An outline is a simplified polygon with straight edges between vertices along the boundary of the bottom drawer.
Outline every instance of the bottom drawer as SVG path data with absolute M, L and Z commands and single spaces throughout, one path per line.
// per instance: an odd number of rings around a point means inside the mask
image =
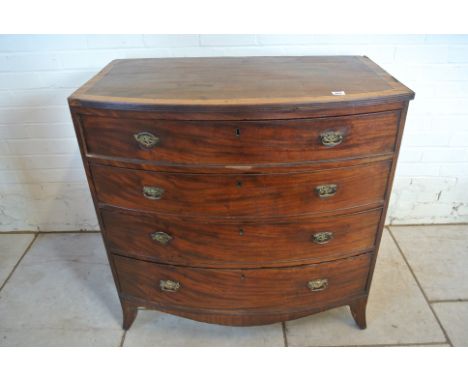
M 254 310 L 260 313 L 287 312 L 295 312 L 328 305 L 364 293 L 371 260 L 371 254 L 365 254 L 345 259 L 312 265 L 282 268 L 244 269 L 210 269 L 183 267 L 164 265 L 114 255 L 114 261 L 123 298 L 132 297 L 165 308 L 184 309 L 209 312 Z

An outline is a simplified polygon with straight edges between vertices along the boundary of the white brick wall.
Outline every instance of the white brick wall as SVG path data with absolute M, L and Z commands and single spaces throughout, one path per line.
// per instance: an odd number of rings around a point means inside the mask
M 244 55 L 323 55 L 346 54 L 367 55 L 416 92 L 416 100 L 411 103 L 388 219 L 393 224 L 468 222 L 468 36 L 396 35 L 201 35 L 139 35 L 7 36 L 0 36 L 0 231 L 27 230 L 63 230 L 96 229 L 97 225 L 66 102 L 66 97 L 110 61 L 117 58 Z

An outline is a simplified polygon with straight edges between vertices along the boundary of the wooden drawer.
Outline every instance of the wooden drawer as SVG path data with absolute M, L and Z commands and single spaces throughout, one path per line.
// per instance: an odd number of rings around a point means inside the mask
M 164 164 L 183 164 L 198 165 L 221 164 L 226 165 L 292 163 L 368 156 L 393 152 L 395 144 L 399 115 L 399 111 L 384 112 L 340 117 L 308 119 L 262 121 L 180 121 L 114 118 L 88 115 L 81 115 L 88 155 L 111 157 L 117 159 L 137 159 Z M 138 143 L 135 136 L 140 133 L 148 133 L 153 135 L 157 141 L 153 147 L 147 148 Z M 334 136 L 335 142 L 329 140 L 332 133 L 339 134 Z M 327 139 L 323 134 L 329 134 Z
M 294 215 L 343 209 L 363 205 L 375 205 L 383 202 L 390 164 L 387 160 L 370 164 L 314 172 L 252 175 L 199 174 L 182 174 L 154 172 L 97 165 L 91 166 L 98 199 L 101 203 L 131 209 L 170 214 L 231 217 L 250 216 L 260 217 Z M 336 185 L 336 193 L 328 197 L 320 197 L 315 189 L 325 185 Z
M 200 266 L 223 268 L 281 266 L 314 261 L 332 260 L 372 250 L 381 214 L 380 209 L 347 215 L 320 218 L 300 217 L 270 221 L 253 221 L 199 220 L 155 215 L 132 213 L 114 209 L 102 209 L 101 215 L 105 229 L 107 243 L 111 251 L 120 254 L 170 264 L 202 267 Z
M 147 301 L 162 307 L 201 310 L 234 311 L 289 312 L 305 310 L 355 296 L 364 293 L 371 259 L 370 253 L 336 261 L 299 267 L 252 269 L 210 269 L 169 266 L 118 256 L 112 256 L 117 273 L 122 296 Z M 175 283 L 165 283 L 171 280 Z

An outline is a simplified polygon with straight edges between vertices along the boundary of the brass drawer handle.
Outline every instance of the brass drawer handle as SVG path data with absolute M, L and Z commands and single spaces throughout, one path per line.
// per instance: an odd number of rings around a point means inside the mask
M 161 244 L 165 245 L 169 243 L 173 238 L 168 234 L 164 232 L 153 232 L 155 233 L 151 233 L 151 239 L 160 243 Z
M 307 283 L 308 288 L 313 292 L 321 291 L 325 290 L 328 286 L 328 279 L 315 279 L 317 280 L 312 280 Z
M 343 134 L 337 131 L 329 131 L 327 132 L 323 132 L 320 136 L 322 145 L 326 146 L 327 147 L 333 147 L 338 145 L 342 143 L 343 139 L 344 139 Z
M 141 147 L 147 149 L 151 148 L 155 146 L 159 143 L 160 139 L 151 133 L 147 132 L 140 132 L 136 134 L 135 133 L 134 137 Z
M 181 286 L 179 282 L 171 280 L 160 280 L 160 288 L 162 291 L 169 292 L 176 292 L 180 289 L 180 285 Z
M 148 186 L 144 186 L 143 189 L 143 195 L 148 199 L 156 200 L 161 199 L 164 193 L 164 189 L 159 187 Z
M 320 185 L 315 188 L 316 193 L 319 198 L 327 198 L 335 195 L 337 191 L 337 185 L 335 184 L 323 184 L 325 185 Z
M 313 234 L 313 242 L 317 244 L 325 244 L 329 242 L 329 241 L 333 239 L 333 233 L 331 232 L 320 232 Z

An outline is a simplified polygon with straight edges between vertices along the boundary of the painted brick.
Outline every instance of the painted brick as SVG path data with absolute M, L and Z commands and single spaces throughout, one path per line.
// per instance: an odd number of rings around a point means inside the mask
M 433 163 L 411 163 L 399 162 L 397 167 L 396 174 L 399 178 L 401 176 L 405 177 L 412 176 L 410 177 L 421 176 L 439 176 L 440 165 Z
M 467 147 L 468 143 L 468 126 L 467 126 L 465 131 L 463 132 L 454 132 L 450 137 L 449 145 L 452 147 Z
M 0 107 L 26 107 L 33 106 L 31 107 L 44 106 L 58 106 L 67 107 L 67 98 L 74 90 L 74 88 L 64 88 L 62 89 L 46 89 L 24 90 L 19 90 L 12 92 L 10 90 L 8 95 L 3 96 L 4 91 L 0 91 Z
M 448 49 L 448 62 L 451 63 L 468 63 L 468 46 L 450 46 Z
M 16 126 L 8 125 L 0 125 L 0 139 L 14 139 L 27 138 L 29 137 L 28 133 L 28 129 L 26 126 L 20 125 Z
M 0 56 L 0 71 L 29 71 L 52 70 L 60 69 L 60 65 L 58 57 L 55 53 L 23 53 L 19 54 L 8 54 Z
M 437 63 L 438 64 L 429 63 L 431 64 L 417 63 L 411 63 L 398 64 L 400 66 L 393 65 L 391 66 L 400 68 L 400 72 L 392 71 L 393 74 L 403 74 L 407 72 L 411 73 L 412 77 L 417 80 L 426 81 L 429 79 L 431 81 L 451 81 L 468 80 L 468 65 L 464 64 L 453 64 L 447 63 L 443 64 Z
M 468 160 L 467 162 L 461 163 L 442 164 L 440 167 L 440 175 L 443 176 L 465 177 L 468 177 Z
M 222 48 L 223 52 L 222 55 L 225 56 L 281 56 L 285 55 L 284 49 L 276 47 L 268 46 L 263 46 L 261 47 L 230 47 Z
M 455 202 L 457 203 L 462 202 L 468 204 L 468 173 L 467 177 L 458 179 L 455 185 L 446 190 L 442 191 L 439 198 L 440 201 L 446 203 L 451 203 Z
M 322 44 L 331 45 L 354 44 L 379 45 L 387 44 L 391 45 L 400 44 L 398 45 L 411 44 L 423 44 L 425 40 L 425 35 L 358 35 L 350 34 L 348 35 L 259 35 L 258 40 L 260 44 L 271 45 L 301 45 Z
M 72 88 L 76 89 L 77 88 L 97 74 L 98 70 L 71 70 L 69 71 L 64 71 L 42 72 L 38 73 L 43 87 L 50 88 Z
M 413 112 L 412 104 L 410 104 L 409 112 L 407 115 L 405 126 L 405 136 L 407 131 L 426 130 L 426 131 L 430 128 L 432 119 L 430 116 L 424 116 L 418 115 L 414 113 Z
M 318 45 L 286 46 L 282 47 L 283 54 L 286 55 L 356 55 L 367 56 L 376 62 L 382 64 L 383 62 L 387 63 L 392 61 L 394 57 L 394 47 L 384 45 L 380 46 L 354 45 Z
M 466 161 L 466 152 L 464 149 L 456 148 L 425 148 L 422 159 L 422 162 L 440 163 L 449 162 L 461 162 Z
M 206 47 L 197 46 L 193 47 L 178 47 L 170 49 L 169 57 L 208 57 L 227 56 L 226 49 L 228 48 L 222 47 Z
M 440 34 L 436 35 L 427 35 L 424 41 L 428 44 L 440 44 L 449 45 L 468 44 L 468 35 L 455 35 L 443 34 Z
M 6 141 L 2 139 L 0 139 L 0 155 L 7 155 L 11 153 L 10 148 Z
M 421 147 L 448 146 L 450 141 L 450 136 L 441 134 L 437 132 L 430 130 L 424 130 L 414 131 L 407 129 L 404 134 L 402 142 L 403 147 Z
M 144 47 L 143 36 L 141 35 L 130 35 L 132 36 L 124 35 L 92 35 L 87 37 L 87 47 L 90 49 L 101 49 L 124 48 L 140 48 Z
M 252 35 L 245 34 L 243 35 L 200 35 L 200 45 L 205 46 L 242 46 L 257 45 L 257 35 Z
M 194 34 L 183 34 L 179 35 L 144 35 L 143 37 L 144 45 L 148 47 L 161 48 L 169 48 L 186 47 L 190 47 L 199 45 L 199 36 Z
M 448 54 L 448 47 L 444 46 L 437 46 L 429 47 L 421 45 L 416 46 L 398 46 L 395 51 L 395 61 L 402 61 L 410 63 L 443 63 L 447 62 Z
M 1 157 L 0 162 L 0 169 L 6 170 L 29 169 L 83 169 L 81 158 L 77 152 L 76 154 L 66 155 L 30 155 L 8 156 Z
M 117 50 L 103 50 L 97 51 L 90 50 L 83 52 L 68 52 L 60 53 L 59 59 L 61 64 L 61 68 L 69 70 L 84 69 L 88 69 L 92 68 L 101 69 L 110 62 L 116 59 L 122 58 L 122 52 Z
M 7 90 L 12 91 L 18 89 L 35 89 L 43 87 L 44 83 L 41 77 L 40 73 L 35 72 L 23 73 L 7 72 L 9 73 L 0 73 L 0 90 Z
M 86 36 L 74 35 L 3 35 L 0 40 L 0 52 L 12 52 L 35 51 L 44 51 L 85 49 L 87 48 L 86 40 Z
M 68 108 L 64 106 L 65 107 L 28 107 L 6 108 L 0 108 L 0 121 L 4 124 L 42 123 L 70 123 L 70 113 Z
M 423 149 L 419 149 L 409 148 L 402 147 L 400 151 L 399 160 L 401 162 L 420 162 L 423 154 Z
M 11 154 L 21 155 L 42 154 L 71 154 L 79 152 L 78 145 L 76 139 L 54 139 L 45 139 L 9 140 L 7 141 Z
M 20 172 L 16 171 L 0 171 L 0 181 L 4 184 L 12 184 L 19 183 L 23 184 L 54 183 L 59 183 L 82 182 L 86 180 L 84 170 L 80 169 L 48 169 L 44 170 L 40 169 L 28 170 L 24 169 Z

